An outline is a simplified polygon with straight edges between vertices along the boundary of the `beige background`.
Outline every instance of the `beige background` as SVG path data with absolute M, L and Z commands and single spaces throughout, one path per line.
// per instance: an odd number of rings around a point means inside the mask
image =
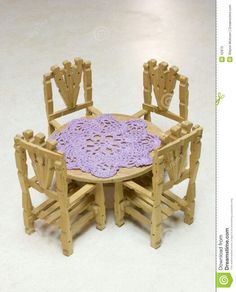
M 0 292 L 29 291 L 80 291 L 87 292 L 91 291 L 168 292 L 205 292 L 214 291 L 214 217 L 215 211 L 214 186 L 215 136 L 214 125 L 215 115 L 214 104 L 215 86 L 214 43 L 214 0 L 208 0 L 108 1 L 0 1 L 0 66 L 1 70 L 0 101 L 0 151 L 1 155 L 0 242 Z M 58 237 L 41 227 L 30 237 L 24 234 L 23 229 L 20 190 L 17 179 L 12 145 L 14 135 L 29 127 L 37 131 L 47 131 L 42 88 L 42 75 L 54 64 L 76 56 L 80 56 L 91 60 L 93 65 L 94 100 L 97 107 L 104 112 L 133 113 L 139 109 L 142 101 L 142 66 L 145 61 L 152 58 L 179 66 L 181 73 L 189 76 L 190 88 L 189 118 L 195 123 L 201 124 L 204 128 L 203 150 L 198 181 L 196 217 L 195 223 L 190 227 L 179 221 L 165 222 L 162 248 L 155 250 L 150 247 L 148 233 L 129 221 L 120 229 L 114 225 L 112 211 L 108 211 L 107 228 L 101 232 L 97 231 L 94 226 L 76 239 L 74 246 L 74 253 L 69 259 L 62 256 Z M 156 124 L 166 128 L 170 125 L 162 119 L 155 119 Z

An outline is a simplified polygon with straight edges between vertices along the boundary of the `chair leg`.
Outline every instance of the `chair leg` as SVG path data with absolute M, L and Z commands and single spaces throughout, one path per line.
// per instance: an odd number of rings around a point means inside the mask
M 153 210 L 151 220 L 151 246 L 156 249 L 156 248 L 160 247 L 161 243 L 162 226 L 161 221 L 161 205 L 154 207 Z
M 96 228 L 100 230 L 102 230 L 105 228 L 106 216 L 105 199 L 104 191 L 102 183 L 98 183 L 96 186 L 95 199 L 95 203 L 98 207 L 98 211 L 95 218 L 96 222 Z
M 184 222 L 189 225 L 193 223 L 194 219 L 195 203 L 195 183 L 188 185 L 187 193 L 185 197 L 185 199 L 187 202 L 187 206 L 184 211 Z
M 115 221 L 116 225 L 120 227 L 121 226 L 124 224 L 124 209 L 122 208 L 122 204 L 124 199 L 123 188 L 122 182 L 117 182 L 119 183 L 115 183 L 114 203 L 115 219 Z
M 25 151 L 22 150 L 19 145 L 15 141 L 15 145 L 16 153 L 15 151 L 17 170 L 18 168 L 18 176 L 22 192 L 22 199 L 23 215 L 25 230 L 26 233 L 29 234 L 33 233 L 35 231 L 34 226 L 35 217 L 32 213 L 33 208 L 32 204 L 29 190 L 27 180 L 27 172 L 26 155 Z
M 30 235 L 31 234 L 36 231 L 35 230 L 34 225 L 35 217 L 32 213 L 32 209 L 33 209 L 29 191 L 28 192 L 28 188 L 23 184 L 21 185 L 23 189 L 22 196 L 23 215 L 25 230 L 26 233 Z
M 71 225 L 69 215 L 67 210 L 63 210 L 61 216 L 61 240 L 63 252 L 64 255 L 69 256 L 73 253 L 73 241 L 71 229 Z
M 71 232 L 63 232 L 62 230 L 61 237 L 61 241 L 63 250 L 63 254 L 66 256 L 70 256 L 73 252 L 73 241 Z
M 29 235 L 35 232 L 34 223 L 34 216 L 30 215 L 29 216 L 25 210 L 24 209 L 23 214 L 25 229 L 25 233 L 29 234 Z

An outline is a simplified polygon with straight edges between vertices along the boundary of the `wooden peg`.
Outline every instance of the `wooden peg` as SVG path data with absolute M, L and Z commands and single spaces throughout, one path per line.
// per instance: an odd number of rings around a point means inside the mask
M 187 120 L 188 116 L 188 97 L 189 93 L 188 88 L 188 78 L 184 76 L 180 75 L 179 80 L 180 80 L 179 91 L 179 99 L 180 103 L 179 104 L 179 108 L 180 116 L 185 120 Z
M 169 94 L 163 101 L 164 96 L 166 93 L 165 89 L 167 76 L 168 74 L 168 63 L 164 62 L 161 62 L 158 67 L 158 82 L 159 92 L 159 96 L 158 98 L 159 102 L 158 106 L 159 106 L 161 110 L 165 110 L 168 109 L 169 105 Z M 168 101 L 165 100 L 168 98 Z
M 83 59 L 82 59 L 78 57 L 74 59 L 75 65 L 73 65 L 73 73 L 74 87 L 73 96 L 74 104 L 78 103 L 77 102 L 80 89 L 80 84 L 82 75 L 83 67 Z
M 192 129 L 193 131 L 201 127 L 199 126 L 201 125 L 197 124 L 193 126 Z
M 47 140 L 46 143 L 46 147 L 47 149 L 52 151 L 56 150 L 57 142 L 56 140 Z
M 171 141 L 170 136 L 171 135 L 163 134 L 159 136 L 159 138 L 161 141 L 161 146 L 165 146 L 167 144 Z
M 150 105 L 151 105 L 151 80 L 149 74 L 149 67 L 148 63 L 145 63 L 143 66 L 144 69 L 143 74 L 143 87 L 144 103 Z M 149 111 L 148 113 L 144 115 L 144 119 L 148 121 L 151 121 L 151 115 Z
M 171 127 L 170 131 L 172 135 L 174 138 L 175 139 L 180 137 L 181 135 L 181 129 L 182 131 L 181 126 L 182 125 L 178 124 L 176 125 L 172 127 Z
M 14 146 L 16 146 L 20 144 L 20 140 L 23 138 L 19 135 L 16 135 L 14 138 Z
M 183 130 L 184 133 L 182 134 L 190 133 L 191 130 L 193 125 L 191 122 L 187 121 L 183 121 L 181 124 L 181 126 Z
M 70 61 L 66 60 L 63 63 L 64 67 L 64 71 L 65 81 L 68 91 L 68 99 L 71 107 L 74 107 L 73 92 L 73 80 L 72 65 Z
M 74 60 L 75 63 L 78 68 L 82 67 L 80 68 L 82 68 L 83 63 L 83 59 L 78 57 L 77 56 Z
M 83 71 L 84 75 L 83 80 L 84 90 L 84 94 L 85 102 L 91 102 L 92 100 L 92 77 L 91 66 L 91 62 L 89 61 L 84 61 L 83 64 Z M 89 110 L 87 108 L 86 113 L 86 115 L 90 115 L 91 114 Z
M 69 69 L 70 69 L 72 64 L 71 63 L 70 61 L 66 60 L 63 61 L 64 68 Z
M 45 135 L 43 133 L 39 133 L 34 136 L 34 140 L 33 143 L 37 145 L 40 145 L 45 143 Z
M 49 115 L 53 114 L 54 109 L 53 105 L 53 101 L 52 96 L 53 96 L 52 91 L 51 79 L 50 74 L 46 74 L 43 76 L 44 94 L 45 105 L 46 107 L 46 111 L 48 119 L 49 119 Z
M 153 87 L 153 91 L 156 99 L 156 101 L 159 107 L 160 102 L 160 98 L 159 100 L 160 94 L 159 90 L 158 77 L 158 70 L 157 61 L 154 59 L 152 59 L 148 61 L 149 76 L 150 76 L 151 83 Z
M 156 66 L 157 62 L 158 61 L 154 59 L 151 59 L 148 61 L 148 65 L 152 68 L 154 68 Z M 152 69 L 151 68 L 151 70 L 152 70 Z
M 51 73 L 47 73 L 43 75 L 43 80 L 46 81 L 47 81 L 51 80 L 52 76 L 51 77 Z
M 69 89 L 68 89 L 65 81 L 63 77 L 63 73 L 61 71 L 60 67 L 56 65 L 55 65 L 51 67 L 51 68 L 55 82 L 58 88 L 60 94 L 63 99 L 64 102 L 67 107 L 71 107 L 71 105 L 69 97 Z
M 50 68 L 54 75 L 60 73 L 61 71 L 59 66 L 57 65 L 52 65 L 54 66 L 50 66 L 52 67 Z
M 169 91 L 169 93 L 173 91 L 175 87 L 176 83 L 177 72 L 179 71 L 179 68 L 175 66 L 171 66 L 169 69 L 169 70 L 166 81 L 166 89 L 168 93 Z
M 33 135 L 33 131 L 31 130 L 27 130 L 23 132 L 23 135 L 26 141 L 30 141 L 32 139 Z
M 87 70 L 91 69 L 91 62 L 87 60 L 84 60 L 83 62 L 83 66 L 85 70 Z M 87 80 L 90 81 L 91 83 L 91 80 Z

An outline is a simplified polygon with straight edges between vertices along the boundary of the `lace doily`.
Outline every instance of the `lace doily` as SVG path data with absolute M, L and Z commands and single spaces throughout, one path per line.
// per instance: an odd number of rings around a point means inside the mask
M 128 168 L 150 165 L 152 161 L 150 154 L 151 151 L 160 146 L 160 141 L 158 137 L 147 132 L 146 129 L 147 126 L 144 120 L 139 119 L 135 120 L 122 121 L 118 121 L 110 115 L 106 114 L 97 117 L 93 119 L 81 118 L 73 120 L 61 131 L 50 136 L 50 139 L 57 140 L 57 150 L 62 151 L 65 156 L 67 169 L 78 169 L 90 173 L 94 176 L 104 178 L 114 176 L 121 167 Z

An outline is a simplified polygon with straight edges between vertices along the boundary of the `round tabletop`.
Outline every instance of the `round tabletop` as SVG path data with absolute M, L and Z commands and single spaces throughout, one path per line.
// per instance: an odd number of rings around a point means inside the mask
M 68 178 L 78 181 L 82 182 L 91 183 L 113 183 L 121 181 L 129 180 L 144 174 L 148 172 L 152 169 L 152 165 L 148 165 L 150 166 L 139 167 L 125 168 L 120 168 L 118 172 L 114 176 L 106 178 L 100 178 L 93 175 L 89 173 L 81 171 L 80 169 L 67 170 L 67 174 Z M 147 132 L 155 135 L 159 136 L 163 133 L 162 132 L 158 127 L 150 122 L 146 121 L 145 121 L 147 125 Z M 116 120 L 121 121 L 126 121 L 134 119 L 134 117 L 128 115 L 118 114 L 111 114 Z M 61 126 L 56 132 L 60 132 L 66 125 Z M 94 118 L 92 117 L 86 117 L 89 118 Z

